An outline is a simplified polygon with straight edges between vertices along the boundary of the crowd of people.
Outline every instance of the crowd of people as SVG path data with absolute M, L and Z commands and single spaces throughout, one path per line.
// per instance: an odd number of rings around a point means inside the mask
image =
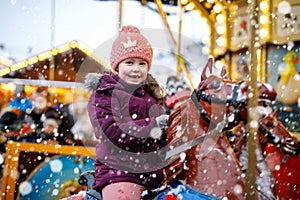
M 0 120 L 1 151 L 5 153 L 5 146 L 8 140 L 23 142 L 32 142 L 42 144 L 80 145 L 82 145 L 82 143 L 78 137 L 77 130 L 74 129 L 74 125 L 76 125 L 77 115 L 81 115 L 84 113 L 75 113 L 79 103 L 66 103 L 68 104 L 59 103 L 54 105 L 50 103 L 50 95 L 46 88 L 40 87 L 28 97 L 25 91 L 23 85 L 16 85 L 13 98 L 11 100 L 6 106 L 1 109 Z M 87 131 L 92 131 L 89 127 Z M 84 102 L 80 103 L 84 105 Z

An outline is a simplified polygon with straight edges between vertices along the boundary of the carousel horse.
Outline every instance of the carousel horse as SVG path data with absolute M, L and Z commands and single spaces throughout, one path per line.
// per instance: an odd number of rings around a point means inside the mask
M 272 169 L 268 163 L 268 158 L 265 150 L 268 145 L 273 145 L 277 150 L 286 155 L 293 155 L 298 154 L 298 141 L 296 137 L 285 128 L 283 124 L 278 117 L 279 110 L 275 110 L 272 114 L 262 115 L 262 117 L 258 122 L 258 142 L 256 152 L 257 160 L 257 164 L 258 174 L 256 178 L 257 186 L 260 190 L 259 199 L 276 199 L 278 195 L 277 192 L 277 181 L 273 174 Z M 231 132 L 229 139 L 229 141 L 240 163 L 243 170 L 246 174 L 248 164 L 248 160 L 247 139 L 248 132 L 243 123 L 241 123 L 229 132 Z
M 298 163 L 294 165 L 299 165 L 299 144 L 298 140 L 284 125 L 282 121 L 278 118 L 279 110 L 275 110 L 271 115 L 266 116 L 259 121 L 259 127 L 258 131 L 260 140 L 260 144 L 258 147 L 265 155 L 257 159 L 264 162 L 259 163 L 264 163 L 269 171 L 273 175 L 275 182 L 275 188 L 276 196 L 280 199 L 294 199 L 299 198 L 300 190 L 299 174 L 295 168 L 295 166 L 284 166 L 280 167 L 282 171 L 287 170 L 285 172 L 289 171 L 289 173 L 278 175 L 277 170 L 275 170 L 270 163 L 273 159 L 269 156 L 268 147 L 272 145 L 276 151 L 281 153 L 282 156 L 286 158 L 287 161 L 297 160 Z M 290 192 L 283 195 L 282 190 L 280 186 L 284 185 L 285 183 L 287 189 L 288 187 Z M 284 179 L 287 177 L 293 177 L 294 175 L 294 179 L 292 178 Z M 298 195 L 296 196 L 296 192 Z M 281 183 L 286 182 L 283 184 Z
M 282 200 L 289 199 L 299 199 L 300 193 L 300 174 L 299 167 L 300 160 L 299 147 L 298 145 L 298 150 L 296 155 L 292 155 L 284 153 L 277 148 L 276 145 L 268 144 L 265 150 L 267 159 L 266 160 L 270 168 L 274 175 L 276 183 L 275 185 L 277 197 Z
M 296 166 L 300 159 L 298 141 L 284 126 L 278 117 L 278 109 L 271 114 L 264 115 L 258 122 L 259 126 L 258 131 L 259 140 L 257 152 L 257 157 L 258 161 L 257 165 L 259 173 L 257 177 L 257 187 L 259 188 L 260 192 L 257 199 L 278 199 L 295 199 L 300 193 L 299 173 Z M 247 156 L 248 158 L 246 143 L 247 131 L 243 123 L 241 123 L 229 131 L 231 132 L 229 142 L 233 149 L 241 165 L 242 170 L 246 173 L 248 163 Z M 192 187 L 184 182 L 180 183 L 178 181 L 173 184 L 166 193 L 161 195 L 156 199 L 163 199 L 164 195 L 168 199 L 176 200 L 179 196 L 185 199 L 217 199 L 214 197 L 203 193 L 202 191 L 196 190 Z
M 191 147 L 184 153 L 179 154 L 178 159 L 182 159 L 182 155 L 184 155 L 184 167 L 181 162 L 176 162 L 167 168 L 168 178 L 168 182 L 176 176 L 175 180 L 183 180 L 186 185 L 198 192 L 219 198 L 238 199 L 245 199 L 246 178 L 240 163 L 228 141 L 224 131 L 233 128 L 242 121 L 246 121 L 247 111 L 246 107 L 248 94 L 248 82 L 237 83 L 231 80 L 213 75 L 206 76 L 206 70 L 212 68 L 212 61 L 209 61 L 203 71 L 200 84 L 191 96 L 190 99 L 172 112 L 169 119 L 168 145 L 173 148 L 184 142 L 198 138 L 206 138 L 200 143 Z M 259 100 L 270 102 L 276 98 L 276 91 L 269 84 L 258 83 Z M 218 134 L 210 134 L 211 130 L 219 129 Z M 184 168 L 176 172 L 180 167 Z M 264 195 L 257 194 L 258 197 Z M 222 123 L 225 119 L 226 123 Z

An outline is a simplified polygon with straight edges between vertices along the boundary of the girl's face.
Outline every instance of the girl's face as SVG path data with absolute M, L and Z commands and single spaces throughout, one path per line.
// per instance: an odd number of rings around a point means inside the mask
M 123 60 L 118 66 L 118 74 L 122 80 L 123 80 L 128 83 L 133 84 L 139 84 L 145 80 L 146 80 L 149 66 L 148 67 L 148 63 L 144 60 L 139 58 L 130 58 Z

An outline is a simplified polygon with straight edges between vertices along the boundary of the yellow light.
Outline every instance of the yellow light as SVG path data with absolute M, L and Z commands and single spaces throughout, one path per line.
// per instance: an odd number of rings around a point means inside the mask
M 261 24 L 267 24 L 268 22 L 268 17 L 265 15 L 261 15 L 263 16 L 260 16 L 259 20 Z
M 70 48 L 74 48 L 78 47 L 78 43 L 76 42 L 72 42 L 69 44 Z
M 217 25 L 216 30 L 217 33 L 221 35 L 223 35 L 225 32 L 225 27 L 222 25 Z
M 39 55 L 38 56 L 39 60 L 41 61 L 47 59 L 51 57 L 51 53 L 52 52 L 48 51 L 43 53 Z
M 207 0 L 208 3 L 213 4 L 214 2 L 214 0 Z
M 202 53 L 205 55 L 208 55 L 210 51 L 209 47 L 208 46 L 204 46 L 202 49 Z
M 53 49 L 52 48 L 51 53 L 53 56 L 56 55 L 57 55 L 58 51 L 57 49 Z
M 1 69 L 0 72 L 0 76 L 3 76 L 10 73 L 10 69 L 8 66 L 7 68 Z
M 268 31 L 265 29 L 260 29 L 260 37 L 262 38 L 266 38 L 268 35 Z
M 216 13 L 220 13 L 222 10 L 222 6 L 220 4 L 216 4 L 213 8 L 213 9 Z
M 185 10 L 189 11 L 194 9 L 195 7 L 196 6 L 192 3 L 187 4 L 184 8 L 185 8 Z
M 203 38 L 202 36 L 202 40 L 203 44 L 209 44 L 210 42 L 210 38 L 208 36 L 204 36 Z
M 70 49 L 70 48 L 68 44 L 61 46 L 57 48 L 58 53 L 61 53 L 66 51 Z
M 217 38 L 216 42 L 219 47 L 221 47 L 225 45 L 225 41 L 224 38 L 220 37 L 218 38 Z
M 4 65 L 9 66 L 12 64 L 12 61 L 8 59 L 2 58 L 0 56 L 0 65 Z
M 7 87 L 6 88 L 11 91 L 14 91 L 16 89 L 16 85 L 13 83 L 7 83 L 6 85 Z
M 28 59 L 28 64 L 33 64 L 37 62 L 38 62 L 38 57 L 36 56 L 34 57 L 32 57 Z
M 190 2 L 188 0 L 181 0 L 181 5 L 186 5 Z
M 14 71 L 18 70 L 27 66 L 28 65 L 27 61 L 22 61 L 24 62 L 21 62 L 17 64 L 11 66 L 11 70 Z
M 224 15 L 220 14 L 219 13 L 216 17 L 217 22 L 219 23 L 223 23 L 225 19 Z
M 262 1 L 261 3 L 260 1 L 260 10 L 263 11 L 267 11 L 268 7 L 268 3 L 266 1 Z

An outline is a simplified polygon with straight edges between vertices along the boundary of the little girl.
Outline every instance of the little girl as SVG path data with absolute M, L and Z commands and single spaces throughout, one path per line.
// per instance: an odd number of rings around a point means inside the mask
M 153 52 L 151 45 L 135 26 L 124 26 L 115 40 L 112 47 L 110 60 L 112 69 L 118 73 L 97 75 L 96 85 L 94 81 L 89 79 L 96 74 L 86 76 L 86 85 L 89 89 L 93 89 L 88 105 L 89 116 L 94 129 L 95 136 L 101 141 L 96 145 L 95 176 L 95 182 L 93 187 L 102 194 L 103 200 L 115 200 L 119 199 L 140 200 L 142 191 L 146 189 L 154 189 L 160 187 L 164 181 L 163 169 L 153 167 L 156 163 L 149 161 L 145 161 L 147 156 L 163 147 L 166 144 L 164 132 L 156 131 L 162 129 L 167 125 L 168 116 L 164 114 L 163 106 L 158 104 L 162 97 L 160 87 L 148 72 L 151 67 Z

